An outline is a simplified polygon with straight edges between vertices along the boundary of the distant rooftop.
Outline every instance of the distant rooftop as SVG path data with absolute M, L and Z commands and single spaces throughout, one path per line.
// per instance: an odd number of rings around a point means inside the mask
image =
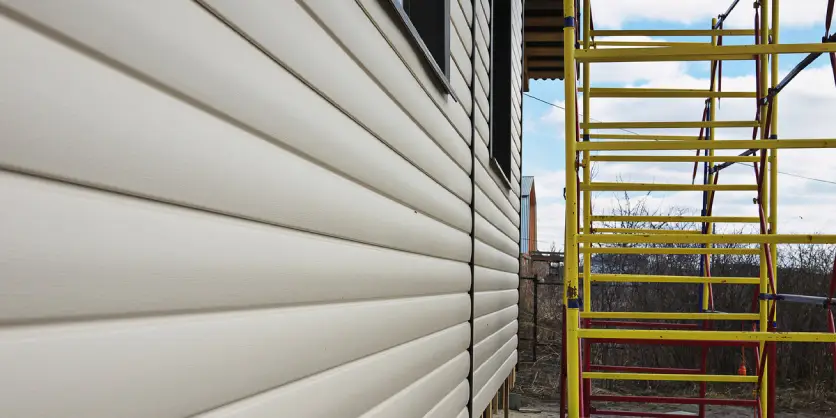
M 523 176 L 522 179 L 522 186 L 521 188 L 523 197 L 528 196 L 529 196 L 534 182 L 534 177 L 532 176 Z

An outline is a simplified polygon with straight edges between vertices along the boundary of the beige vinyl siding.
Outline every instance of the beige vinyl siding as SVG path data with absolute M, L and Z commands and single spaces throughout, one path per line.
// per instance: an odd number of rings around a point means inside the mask
M 469 398 L 469 383 L 465 380 L 448 393 L 439 403 L 434 406 L 432 410 L 427 413 L 423 418 L 447 418 L 460 416 L 461 409 L 461 405 L 466 404 Z M 464 412 L 464 416 L 467 417 L 467 411 L 465 408 Z
M 513 158 L 512 173 L 508 173 L 511 185 L 499 177 L 491 165 L 488 140 L 490 132 L 479 131 L 479 122 L 477 118 L 477 138 L 474 145 L 475 158 L 474 175 L 477 187 L 474 204 L 477 212 L 474 233 L 477 239 L 474 253 L 477 265 L 474 275 L 474 354 L 473 409 L 472 417 L 476 418 L 487 405 L 517 362 L 517 324 L 519 233 L 519 182 L 513 173 L 514 169 L 519 170 L 519 125 L 512 124 Z M 477 34 L 483 34 L 489 30 L 488 19 L 490 12 L 484 0 L 474 0 L 479 2 L 476 12 Z M 477 77 L 484 93 L 488 93 L 490 69 L 484 65 L 477 65 Z M 477 56 L 490 57 L 488 50 L 490 38 L 479 35 L 477 39 Z M 514 15 L 513 27 L 519 28 L 521 17 Z M 516 62 L 512 77 L 520 77 L 519 66 Z M 517 118 L 518 111 L 507 117 Z M 512 86 L 519 86 L 518 82 L 512 81 Z M 477 99 L 481 96 L 477 87 Z M 520 96 L 512 94 L 514 100 Z M 485 63 L 478 57 L 477 62 Z
M 473 22 L 473 9 L 472 5 L 471 0 L 458 0 L 458 4 L 461 11 L 466 20 L 468 31 L 470 26 Z M 451 0 L 451 8 L 455 8 L 455 2 Z
M 457 31 L 451 30 L 451 39 L 450 43 L 451 47 L 451 58 L 455 65 L 466 81 L 468 86 L 471 86 L 473 80 L 472 65 L 470 61 L 470 57 L 464 45 L 462 40 L 459 36 Z
M 8 40 L 0 52 L 0 228 L 4 233 L 0 245 L 0 387 L 0 417 L 150 417 L 257 418 L 288 414 L 297 417 L 466 417 L 469 396 L 478 415 L 516 364 L 519 217 L 518 184 L 506 185 L 490 166 L 487 144 L 490 138 L 490 11 L 485 0 L 451 1 L 451 94 L 445 91 L 385 1 L 153 0 L 131 3 L 107 0 L 0 0 L 0 37 Z M 473 394 L 468 389 L 470 332 L 474 337 Z M 471 257 L 473 265 L 473 330 L 470 325 Z
M 432 136 L 438 141 L 445 140 L 453 141 L 451 132 L 457 131 L 462 140 L 469 142 L 467 132 L 468 116 L 459 103 L 439 91 L 432 80 L 434 75 L 427 73 L 422 62 L 423 58 L 414 48 L 411 41 L 403 34 L 398 23 L 391 20 L 388 13 L 378 1 L 338 2 L 324 2 L 320 0 L 310 0 L 303 3 L 312 15 L 322 22 L 334 38 L 381 84 L 395 100 L 402 102 L 402 107 L 428 131 L 433 130 Z M 415 86 L 424 91 L 424 96 L 416 92 Z M 438 117 L 447 118 L 446 122 L 440 121 Z

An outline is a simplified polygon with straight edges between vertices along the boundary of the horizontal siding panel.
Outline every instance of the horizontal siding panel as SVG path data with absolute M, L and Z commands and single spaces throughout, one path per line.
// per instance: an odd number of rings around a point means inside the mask
M 513 153 L 512 151 L 512 153 L 514 164 L 511 165 L 513 166 L 515 165 L 519 167 L 521 166 L 521 159 L 520 155 L 517 154 L 519 153 Z
M 518 308 L 516 304 L 500 311 L 492 313 L 479 317 L 474 320 L 474 346 L 510 323 L 517 320 L 518 312 Z
M 0 81 L 0 122 L 8 134 L 0 138 L 0 165 L 71 181 L 265 222 L 424 254 L 468 260 L 468 235 L 424 215 L 263 139 L 72 51 L 40 38 L 21 35 L 0 52 L 0 57 L 9 71 Z M 459 204 L 447 209 L 458 216 L 457 227 L 467 227 L 467 213 L 456 212 Z M 415 239 L 402 240 L 405 234 Z
M 470 0 L 458 0 L 458 4 L 462 11 L 466 19 L 468 25 L 472 24 L 473 15 L 473 11 L 472 4 Z M 456 8 L 455 3 L 451 2 L 451 8 Z
M 490 157 L 487 145 L 484 141 L 481 140 L 481 136 L 476 132 L 477 139 L 475 147 L 476 158 L 481 168 L 475 168 L 478 170 L 488 173 L 491 178 L 498 187 L 501 184 L 506 187 L 500 178 L 487 169 L 490 167 Z M 519 167 L 512 164 L 512 172 L 513 176 L 509 178 L 511 185 L 511 189 L 514 193 L 514 197 L 509 197 L 509 200 L 512 204 L 519 199 L 520 195 L 519 176 Z
M 513 273 L 519 273 L 519 260 L 515 257 L 502 252 L 478 240 L 475 240 L 474 249 L 474 263 L 481 266 L 496 269 Z
M 518 240 L 519 231 L 518 227 L 511 222 L 482 191 L 479 187 L 477 187 L 474 194 L 475 198 L 475 210 L 482 216 L 507 236 L 513 240 Z
M 487 120 L 484 115 L 487 114 L 487 111 L 481 109 L 478 101 L 476 105 L 479 111 L 476 115 L 475 120 L 475 125 L 476 129 L 482 137 L 490 138 L 490 128 Z
M 2 417 L 109 417 L 184 417 L 223 405 L 407 342 L 463 323 L 469 317 L 468 296 L 457 295 L 225 313 L 10 328 L 0 331 L 0 374 Z M 407 351 L 401 358 L 408 361 L 386 363 L 380 370 L 404 368 L 405 363 L 413 362 L 419 375 L 427 372 L 414 357 L 425 355 L 434 362 L 444 362 L 465 348 L 468 341 L 466 329 L 457 326 L 451 342 L 443 345 L 429 344 L 420 349 Z M 381 387 L 397 386 L 391 378 L 377 379 Z M 103 393 L 107 394 L 109 402 L 101 402 Z M 81 375 L 85 384 L 77 384 Z M 44 398 L 50 402 L 32 402 Z
M 512 172 L 514 175 L 514 176 L 518 181 L 521 177 L 521 175 L 520 168 L 521 168 L 519 164 L 512 164 Z
M 396 398 L 400 389 L 408 390 L 413 382 L 420 381 L 428 369 L 457 374 L 463 372 L 467 377 L 467 361 L 468 327 L 463 324 L 367 357 L 359 360 L 257 395 L 200 415 L 199 418 L 250 418 L 297 417 L 304 418 L 373 416 L 364 413 L 382 401 L 385 406 L 394 394 Z M 429 404 L 413 406 L 429 409 Z M 449 388 L 456 387 L 454 382 Z M 442 386 L 448 382 L 439 382 Z
M 519 121 L 515 118 L 512 117 L 511 131 L 512 145 L 511 150 L 512 154 L 520 154 L 520 146 L 519 139 L 521 135 L 520 132 Z
M 304 0 L 308 7 L 361 63 L 368 66 L 369 71 L 383 82 L 394 98 L 403 97 L 402 89 L 414 85 L 416 79 L 425 92 L 448 119 L 448 124 L 437 118 L 422 122 L 426 130 L 435 129 L 448 130 L 451 124 L 460 137 L 469 145 L 470 137 L 469 129 L 470 119 L 459 103 L 448 94 L 437 87 L 436 75 L 426 71 L 425 56 L 415 48 L 414 43 L 403 31 L 401 23 L 393 21 L 387 8 L 391 6 L 377 0 L 363 0 L 334 2 L 330 0 Z M 438 113 L 429 105 L 422 103 L 403 105 L 419 119 L 422 112 Z M 403 66 L 396 66 L 383 60 L 390 55 L 381 53 L 393 49 L 410 71 L 403 71 Z M 372 30 L 371 22 L 378 30 Z
M 475 346 L 473 350 L 474 354 L 474 368 L 478 369 L 495 353 L 499 350 L 510 340 L 517 337 L 518 326 L 518 322 L 515 320 L 505 326 L 495 333 L 491 335 Z
M 474 317 L 479 317 L 489 313 L 499 311 L 512 305 L 516 305 L 518 301 L 518 293 L 516 289 L 512 289 L 508 290 L 504 290 L 483 292 L 476 292 L 474 295 Z
M 423 418 L 448 418 L 456 416 L 459 411 L 464 407 L 466 408 L 466 405 L 469 399 L 469 385 L 467 380 L 463 380 L 456 388 L 451 391 L 428 412 Z
M 491 64 L 490 58 L 491 56 L 486 42 L 485 41 L 486 38 L 478 24 L 476 27 L 477 36 L 476 34 L 476 43 L 478 52 L 483 64 L 486 69 L 490 72 L 490 68 Z
M 480 35 L 482 38 L 482 42 L 484 42 L 487 47 L 490 48 L 490 30 L 485 13 L 485 10 L 480 3 L 476 8 L 476 20 L 478 24 Z M 474 0 L 481 2 L 480 0 Z
M 0 322 L 41 320 L 45 319 L 242 308 L 378 298 L 389 298 L 466 292 L 470 285 L 468 264 L 374 247 L 134 198 L 126 197 L 0 171 L 0 230 L 4 231 L 0 246 Z M 328 262 L 321 262 L 323 254 L 327 254 Z M 463 302 L 469 313 L 469 302 Z
M 32 2 L 21 0 L 9 0 L 7 5 L 123 63 L 267 136 L 270 140 L 286 145 L 413 207 L 466 230 L 469 219 L 466 203 L 455 197 L 327 102 L 295 77 L 273 62 L 220 22 L 193 3 L 156 0 L 149 2 L 113 2 L 105 0 L 81 0 L 72 3 Z M 68 55 L 48 40 L 4 19 L 0 24 L 5 39 L 15 39 L 14 47 L 3 51 L 24 54 L 18 48 L 31 49 L 28 53 L 48 56 L 46 60 Z M 230 77 L 229 74 L 246 74 L 246 77 Z M 351 138 L 338 142 L 334 138 Z M 408 190 L 402 184 L 411 184 Z
M 482 141 L 481 136 L 475 131 L 475 135 L 477 138 L 475 145 L 475 149 L 476 159 L 482 166 L 482 168 L 489 167 L 490 161 L 490 157 L 488 149 L 488 146 L 485 141 Z
M 475 393 L 479 393 L 501 367 L 507 359 L 511 357 L 515 351 L 517 346 L 517 336 L 513 335 L 510 340 L 508 340 L 496 351 L 478 368 L 474 371 L 473 380 L 473 389 Z
M 363 414 L 360 418 L 422 418 L 429 412 L 432 407 L 442 401 L 444 397 L 456 388 L 468 375 L 470 364 L 470 358 L 468 353 L 464 351 L 453 359 L 417 380 L 412 384 L 370 411 Z M 417 369 L 414 359 L 410 358 L 404 360 L 403 364 L 392 364 L 393 369 L 408 366 L 408 368 Z M 335 410 L 330 416 L 345 415 L 345 410 Z M 344 389 L 353 383 L 347 382 L 342 388 L 336 387 L 335 390 Z M 381 379 L 381 374 L 370 374 L 377 379 Z M 426 350 L 432 352 L 437 351 L 437 348 L 433 347 Z M 350 393 L 355 394 L 356 386 Z M 367 396 L 365 391 L 363 397 Z M 327 391 L 322 393 L 332 393 Z
M 508 189 L 503 181 L 494 180 L 489 173 L 494 171 L 492 167 L 487 169 L 479 164 L 475 165 L 475 180 L 477 185 L 515 226 L 519 228 L 519 201 Z
M 469 57 L 473 52 L 473 39 L 470 27 L 472 20 L 465 16 L 471 11 L 468 7 L 468 13 L 465 13 L 460 3 L 458 8 L 454 5 L 460 2 L 451 2 L 450 12 L 452 25 L 450 29 L 456 31 L 466 49 Z
M 484 64 L 481 59 L 476 59 L 476 71 L 477 79 L 487 97 L 490 97 L 490 78 L 488 72 L 489 67 Z
M 484 167 L 480 162 L 477 166 L 477 170 L 490 177 L 490 181 L 485 181 L 485 188 L 488 189 L 492 187 L 496 190 L 503 196 L 507 196 L 507 205 L 510 205 L 512 212 L 506 213 L 507 209 L 502 210 L 505 214 L 513 219 L 518 218 L 520 209 L 519 198 L 513 191 L 513 186 L 508 185 L 514 181 L 512 175 L 505 175 L 508 176 L 504 178 L 492 167 Z M 500 204 L 504 206 L 506 204 Z
M 459 104 L 468 115 L 470 115 L 473 109 L 473 101 L 472 101 L 470 88 L 462 75 L 458 69 L 451 69 L 450 74 L 450 83 L 453 90 L 459 100 Z M 464 146 L 464 141 L 460 143 Z
M 517 243 L 505 235 L 493 225 L 476 212 L 475 217 L 475 236 L 481 241 L 511 256 L 515 257 L 519 255 L 519 247 Z
M 471 418 L 479 418 L 482 412 L 492 400 L 506 379 L 517 364 L 518 358 L 518 354 L 515 350 L 511 355 L 502 365 L 481 390 L 477 392 L 473 399 L 473 410 Z
M 461 197 L 468 184 L 466 173 L 461 169 L 470 170 L 467 145 L 447 132 L 436 132 L 436 142 L 413 121 L 354 58 L 350 55 L 296 2 L 277 2 L 269 0 L 252 0 L 245 3 L 228 0 L 200 0 L 212 7 L 215 12 L 324 95 L 373 132 L 381 139 L 448 188 Z M 390 48 L 378 53 L 389 55 L 393 67 L 388 71 L 402 71 L 403 65 L 399 63 Z M 401 101 L 410 104 L 424 103 L 431 106 L 427 101 L 400 97 Z M 408 92 L 412 96 L 425 96 L 424 92 L 416 86 Z M 439 119 L 428 114 L 424 119 L 424 126 Z M 299 36 L 304 36 L 306 42 L 287 42 Z M 453 87 L 460 89 L 466 85 L 453 79 Z M 357 13 L 359 19 L 367 20 L 362 14 Z M 461 93 L 457 90 L 457 95 L 469 91 L 465 87 Z
M 490 107 L 488 99 L 485 92 L 480 88 L 475 89 L 476 100 L 481 111 L 482 116 L 488 121 L 490 120 Z
M 475 292 L 491 291 L 495 290 L 516 289 L 519 287 L 519 278 L 517 274 L 486 268 L 475 266 L 474 271 L 474 288 Z
M 473 77 L 472 66 L 470 59 L 456 32 L 452 30 L 451 39 L 451 57 L 453 62 L 464 78 L 468 86 L 471 86 Z

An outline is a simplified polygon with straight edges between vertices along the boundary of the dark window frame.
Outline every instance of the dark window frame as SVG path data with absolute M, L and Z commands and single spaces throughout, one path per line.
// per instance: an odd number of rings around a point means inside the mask
M 450 73 L 453 65 L 450 51 L 451 31 L 450 0 L 382 0 L 390 5 L 389 9 L 404 30 L 408 33 L 408 37 L 415 48 L 419 50 L 426 68 L 435 76 L 433 78 L 438 87 L 458 101 L 453 91 L 450 80 Z M 412 2 L 417 5 L 428 5 L 425 9 L 419 8 L 411 9 Z M 440 26 L 443 31 L 438 31 Z M 438 24 L 438 20 L 444 21 Z
M 490 132 L 489 147 L 491 167 L 502 179 L 507 187 L 511 188 L 512 165 L 514 161 L 512 155 L 513 149 L 512 106 L 513 96 L 512 92 L 513 84 L 513 33 L 512 16 L 513 6 L 510 0 L 490 0 L 491 10 L 491 46 L 490 53 L 491 57 L 490 82 Z

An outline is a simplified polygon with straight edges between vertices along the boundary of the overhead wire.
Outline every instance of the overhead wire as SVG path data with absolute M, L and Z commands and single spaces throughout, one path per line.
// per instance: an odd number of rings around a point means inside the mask
M 778 170 L 779 174 L 790 176 L 811 181 L 821 182 L 822 183 L 836 185 L 836 181 L 834 181 L 806 176 L 794 173 Z M 529 93 L 524 93 L 524 95 L 532 99 L 556 108 L 565 110 L 565 108 L 561 106 L 532 95 Z M 626 129 L 617 129 L 634 135 L 638 135 L 640 133 Z M 590 117 L 591 120 L 598 122 L 605 122 L 600 120 Z M 747 163 L 738 163 L 740 164 L 752 167 L 752 165 Z

